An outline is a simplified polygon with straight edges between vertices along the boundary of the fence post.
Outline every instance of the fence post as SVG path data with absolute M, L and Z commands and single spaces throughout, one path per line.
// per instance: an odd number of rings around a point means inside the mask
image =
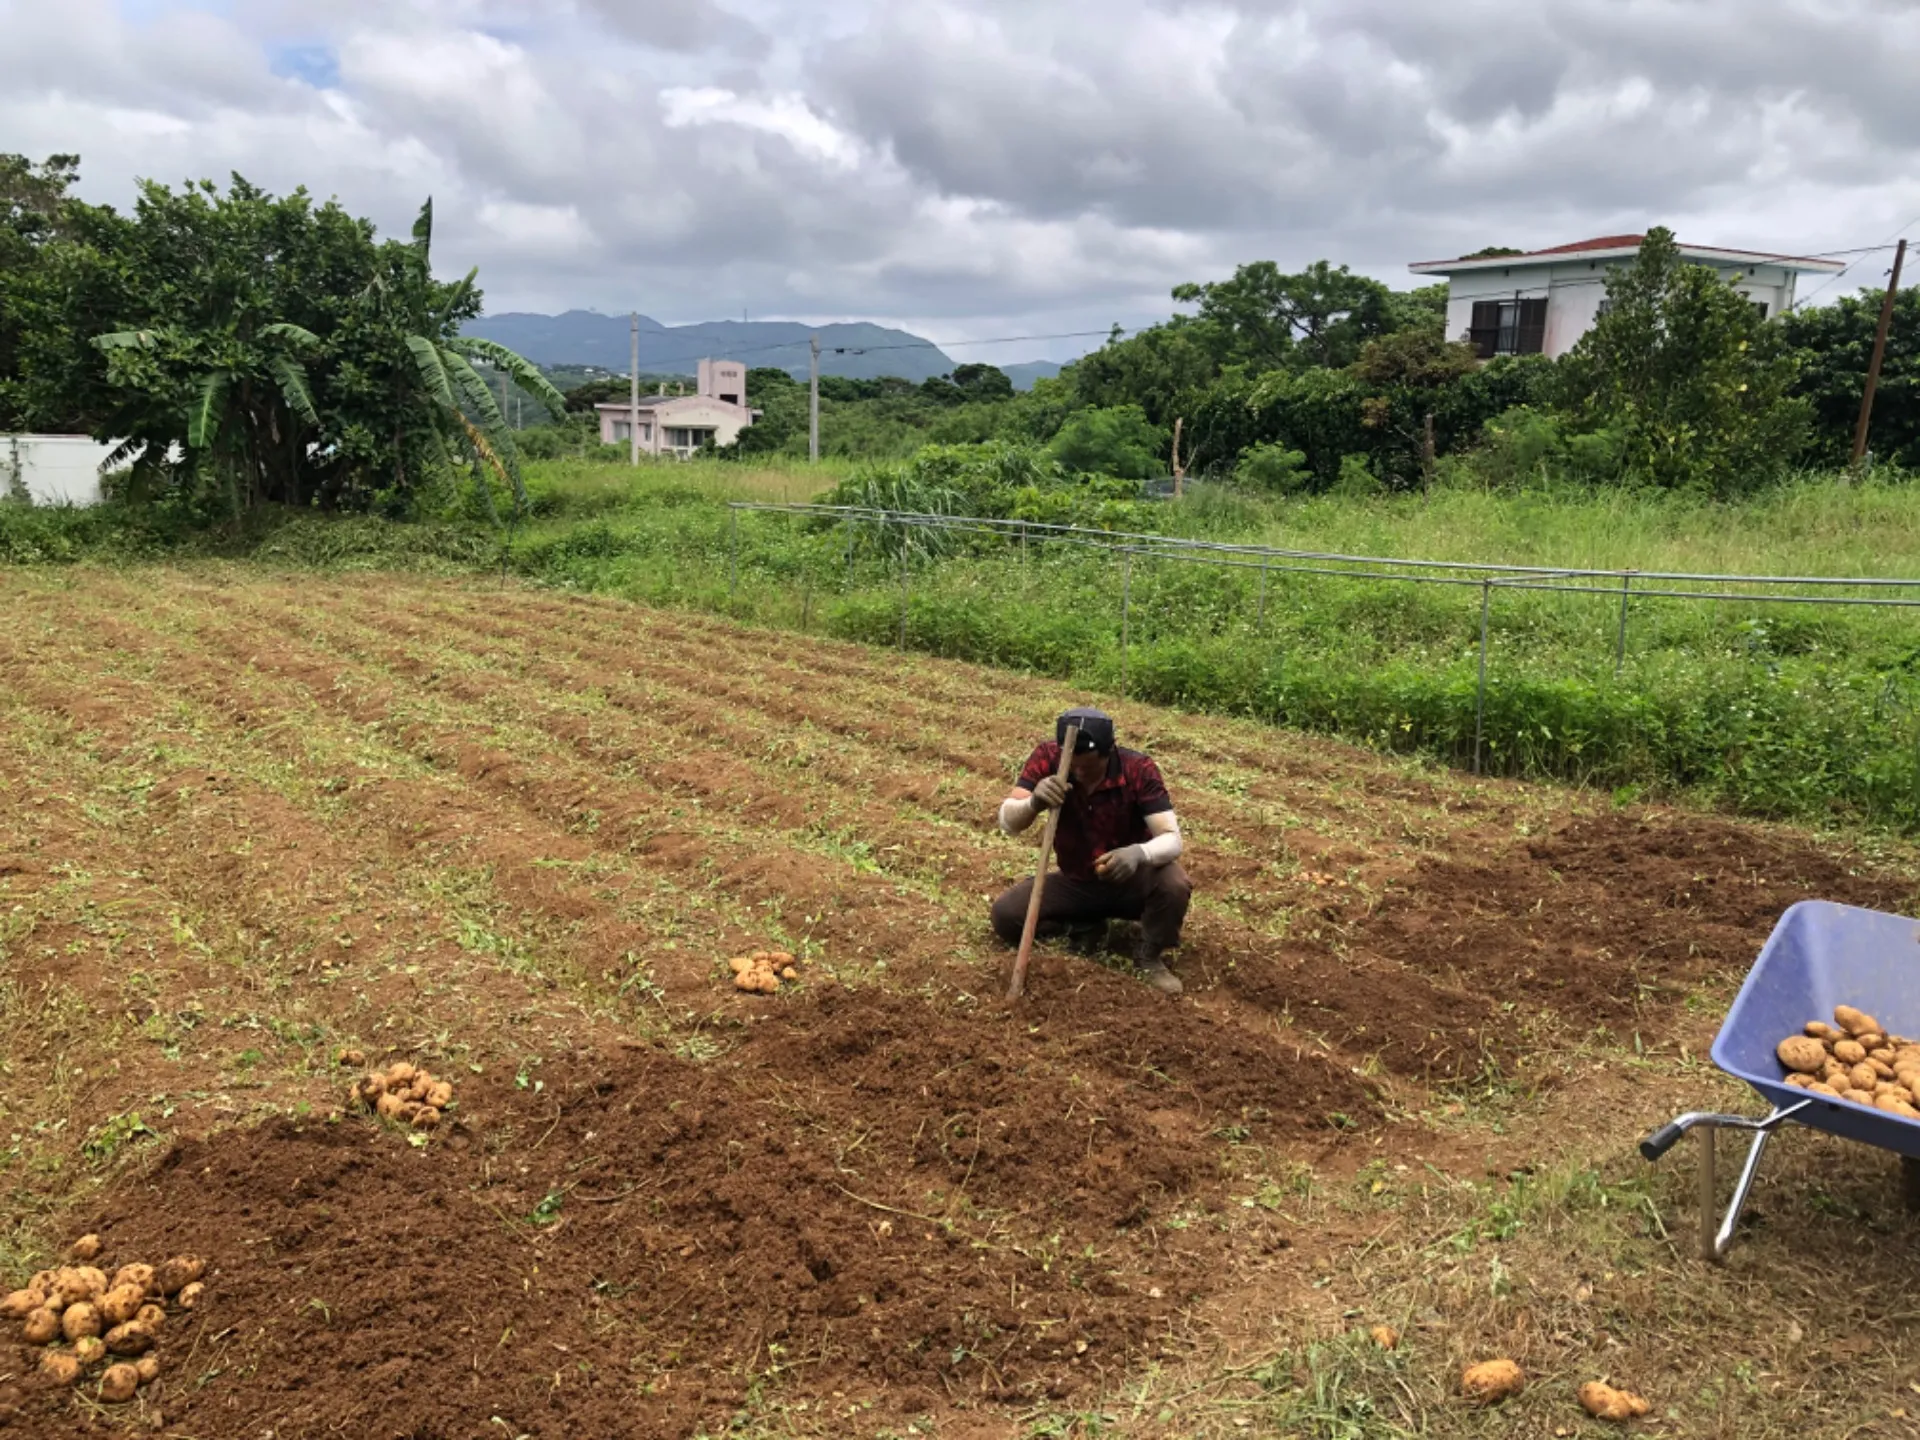
M 1256 628 L 1263 628 L 1267 593 L 1268 569 L 1268 563 L 1264 558 L 1260 572 L 1258 595 L 1258 607 Z
M 738 509 L 730 507 L 730 560 L 729 605 L 731 609 L 735 602 L 737 591 L 739 543 Z
M 1121 646 L 1122 650 L 1122 669 L 1120 691 L 1123 698 L 1127 696 L 1128 682 L 1130 629 L 1130 602 L 1132 554 L 1130 550 L 1123 555 L 1123 602 Z
M 898 647 L 904 651 L 907 640 L 908 578 L 908 524 L 903 519 L 901 528 L 900 577 L 900 607 Z
M 1617 680 L 1622 667 L 1628 611 L 1628 603 L 1631 572 L 1622 575 L 1622 590 L 1618 621 L 1614 675 Z
M 1479 776 L 1482 772 L 1482 748 L 1487 657 L 1490 596 L 1493 582 L 1489 579 L 1483 581 L 1483 595 L 1478 672 L 1474 753 L 1474 773 Z

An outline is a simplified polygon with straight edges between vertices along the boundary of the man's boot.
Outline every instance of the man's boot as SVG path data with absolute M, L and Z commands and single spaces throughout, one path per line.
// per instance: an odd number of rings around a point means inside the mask
M 1172 996 L 1183 994 L 1184 985 L 1165 963 L 1162 948 L 1143 937 L 1136 948 L 1135 955 L 1136 970 L 1140 978 L 1162 993 Z

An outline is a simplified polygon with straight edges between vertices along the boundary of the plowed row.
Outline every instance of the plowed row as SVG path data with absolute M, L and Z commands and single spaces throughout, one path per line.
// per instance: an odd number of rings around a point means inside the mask
M 1154 752 L 1174 789 L 1200 897 L 1180 963 L 1190 997 L 1168 1005 L 1107 966 L 1044 952 L 1020 1013 L 996 1004 L 1004 960 L 984 928 L 985 901 L 1032 860 L 987 823 L 1011 773 L 1070 695 L 1048 684 L 552 594 L 388 579 L 318 582 L 160 573 L 0 584 L 0 950 L 9 1065 L 0 1092 L 44 1245 L 83 1225 L 141 1253 L 196 1248 L 218 1271 L 184 1367 L 145 1402 L 189 1435 L 474 1435 L 690 1434 L 776 1403 L 793 1423 L 874 1431 L 884 1419 L 1066 1402 L 1196 1346 L 1251 1264 L 1279 1266 L 1298 1236 L 1248 1194 L 1295 1171 L 1417 1152 L 1441 1092 L 1577 1037 L 1669 1034 L 1687 995 L 1734 981 L 1782 907 L 1803 895 L 1894 905 L 1902 889 L 1858 863 L 1758 829 L 1668 813 L 1593 812 L 1520 787 L 1480 787 L 1319 742 L 1115 702 L 1124 740 Z M 344 1047 L 428 1062 L 460 1079 L 459 1122 L 424 1146 L 336 1110 Z M 725 985 L 726 956 L 771 945 L 801 955 L 802 984 L 770 1001 Z M 2 1399 L 29 1426 L 92 1423 L 68 1396 L 19 1390 Z

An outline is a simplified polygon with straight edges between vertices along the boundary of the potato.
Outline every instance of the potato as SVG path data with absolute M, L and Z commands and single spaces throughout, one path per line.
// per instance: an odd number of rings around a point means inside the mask
M 376 1104 L 376 1112 L 381 1118 L 390 1120 L 397 1119 L 400 1115 L 405 1103 L 400 1096 L 390 1093 L 382 1093 Z
M 732 957 L 728 962 L 730 972 L 737 976 L 750 970 L 758 968 L 753 957 L 749 956 Z
M 44 1307 L 30 1313 L 25 1319 L 23 1327 L 23 1337 L 28 1344 L 44 1345 L 49 1344 L 61 1337 L 61 1314 L 54 1309 Z
M 179 1256 L 169 1260 L 158 1269 L 157 1284 L 161 1294 L 171 1296 L 179 1292 L 186 1286 L 201 1279 L 205 1270 L 205 1261 L 197 1257 Z
M 380 1100 L 386 1093 L 385 1082 L 380 1076 L 367 1076 L 356 1082 L 350 1095 L 354 1102 L 368 1109 L 376 1109 Z
M 1839 1098 L 1839 1092 L 1832 1086 L 1821 1081 L 1814 1081 L 1807 1088 L 1811 1091 L 1830 1097 Z
M 98 1336 L 103 1328 L 99 1312 L 92 1303 L 83 1302 L 68 1306 L 61 1316 L 61 1332 L 70 1343 L 86 1336 Z
M 12 1292 L 0 1299 L 0 1319 L 21 1320 L 34 1311 L 44 1307 L 47 1298 L 43 1291 L 32 1289 L 21 1289 Z
M 1863 1061 L 1850 1068 L 1849 1076 L 1852 1089 L 1871 1091 L 1874 1081 L 1879 1078 L 1869 1062 Z
M 1785 1083 L 1790 1086 L 1801 1088 L 1806 1088 L 1814 1082 L 1811 1075 L 1798 1072 L 1790 1072 L 1785 1077 Z
M 70 1248 L 70 1257 L 80 1262 L 89 1262 L 97 1258 L 104 1248 L 103 1242 L 97 1234 L 89 1233 L 78 1238 Z
M 441 1114 L 438 1109 L 430 1105 L 421 1105 L 412 1120 L 412 1124 L 416 1129 L 428 1130 L 436 1128 L 441 1121 Z
M 155 1271 L 152 1265 L 141 1263 L 132 1263 L 121 1267 L 116 1271 L 109 1285 L 109 1289 L 117 1289 L 123 1286 L 132 1285 L 141 1290 L 143 1294 L 151 1288 L 154 1279 Z
M 138 1358 L 135 1367 L 139 1380 L 143 1384 L 150 1383 L 158 1378 L 160 1373 L 160 1363 L 157 1353 L 150 1352 Z
M 1882 1048 L 1885 1043 L 1885 1036 L 1875 1031 L 1868 1031 L 1856 1036 L 1852 1037 L 1870 1052 L 1877 1048 Z
M 399 1122 L 411 1126 L 423 1107 L 417 1102 L 409 1100 L 402 1104 L 397 1117 Z
M 1876 1094 L 1874 1101 L 1875 1107 L 1884 1110 L 1893 1110 L 1897 1107 L 1904 1107 L 1907 1102 L 1899 1100 L 1890 1094 Z
M 127 1323 L 115 1327 L 106 1334 L 104 1338 L 107 1349 L 116 1355 L 137 1356 L 152 1348 L 155 1342 L 155 1336 L 143 1326 L 136 1323 Z
M 445 1110 L 453 1099 L 453 1090 L 450 1083 L 440 1080 L 432 1086 L 425 1098 L 425 1103 L 438 1110 Z
M 781 970 L 780 975 L 781 979 L 787 981 L 796 981 L 799 977 L 797 969 L 790 965 Z
M 107 1275 L 101 1269 L 91 1266 L 76 1267 L 76 1273 L 87 1288 L 88 1293 L 85 1298 L 92 1300 L 102 1295 L 110 1288 Z
M 1650 1403 L 1633 1392 L 1619 1390 L 1602 1382 L 1594 1381 L 1581 1385 L 1577 1393 L 1580 1404 L 1594 1418 L 1615 1422 L 1623 1422 L 1648 1414 Z
M 1378 1348 L 1390 1351 L 1396 1349 L 1400 1339 L 1398 1331 L 1394 1327 L 1383 1324 L 1372 1326 L 1369 1332 L 1370 1337 Z
M 183 1310 L 190 1310 L 194 1309 L 205 1290 L 204 1283 L 196 1281 L 184 1286 L 178 1293 L 177 1302 Z
M 1462 1377 L 1462 1391 L 1470 1402 L 1483 1405 L 1497 1403 L 1520 1391 L 1524 1386 L 1524 1376 L 1519 1366 L 1510 1359 L 1497 1359 L 1476 1364 L 1466 1369 Z
M 1869 1051 L 1866 1058 L 1881 1063 L 1891 1066 L 1897 1057 L 1897 1052 L 1890 1047 L 1882 1045 Z
M 53 1274 L 53 1282 L 47 1291 L 50 1307 L 62 1311 L 67 1307 L 91 1298 L 91 1291 L 87 1279 L 74 1267 L 64 1267 Z
M 1891 1081 L 1894 1077 L 1895 1073 L 1892 1067 L 1876 1060 L 1869 1059 L 1864 1063 L 1872 1068 L 1876 1076 L 1882 1080 Z
M 40 1374 L 46 1379 L 57 1385 L 71 1385 L 79 1379 L 82 1369 L 79 1360 L 71 1353 L 59 1351 L 48 1351 L 43 1354 L 39 1368 Z
M 1844 1032 L 1840 1031 L 1824 1022 L 1816 1020 L 1807 1023 L 1804 1028 L 1806 1034 L 1810 1037 L 1825 1041 L 1838 1039 L 1844 1036 Z
M 84 1366 L 90 1366 L 105 1358 L 107 1351 L 106 1343 L 100 1337 L 84 1337 L 75 1343 L 73 1353 L 76 1359 Z
M 362 1051 L 352 1048 L 343 1048 L 336 1053 L 336 1063 L 345 1067 L 356 1067 L 365 1063 L 365 1056 Z
M 135 1366 L 128 1363 L 119 1363 L 108 1367 L 101 1377 L 99 1392 L 100 1399 L 107 1403 L 123 1403 L 133 1398 L 139 1386 L 139 1375 Z
M 156 1304 L 148 1303 L 143 1305 L 134 1317 L 135 1322 L 143 1325 L 157 1336 L 165 1322 L 166 1314 L 163 1308 Z
M 1861 1062 L 1867 1059 L 1867 1051 L 1856 1041 L 1849 1039 L 1836 1042 L 1831 1049 L 1835 1059 L 1850 1066 Z
M 1878 1022 L 1864 1012 L 1848 1005 L 1837 1005 L 1834 1010 L 1834 1020 L 1838 1026 L 1852 1036 L 1857 1036 L 1863 1033 L 1878 1032 L 1882 1029 Z
M 104 1324 L 111 1326 L 121 1325 L 131 1321 L 140 1309 L 145 1299 L 145 1290 L 141 1287 L 128 1284 L 110 1289 L 96 1304 Z
M 409 1085 L 416 1074 L 415 1067 L 408 1062 L 396 1061 L 391 1064 L 385 1073 L 385 1079 L 389 1087 Z

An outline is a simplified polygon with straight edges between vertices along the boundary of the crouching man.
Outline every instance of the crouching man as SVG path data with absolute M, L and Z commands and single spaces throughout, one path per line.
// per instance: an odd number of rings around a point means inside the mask
M 1039 921 L 1043 935 L 1118 918 L 1139 921 L 1142 933 L 1134 958 L 1140 976 L 1164 994 L 1179 995 L 1184 987 L 1165 962 L 1165 952 L 1178 944 L 1191 893 L 1191 882 L 1178 862 L 1183 845 L 1172 802 L 1156 763 L 1144 753 L 1116 747 L 1113 720 L 1098 709 L 1076 708 L 1058 717 L 1055 740 L 1036 746 L 999 811 L 999 827 L 1010 836 L 1026 830 L 1049 806 L 1061 809 L 1054 846 L 1058 869 L 1047 876 Z M 1009 944 L 1019 943 L 1034 882 L 1029 877 L 1002 893 L 992 905 L 993 929 Z M 1080 731 L 1067 782 L 1057 776 L 1067 727 L 1077 722 Z

